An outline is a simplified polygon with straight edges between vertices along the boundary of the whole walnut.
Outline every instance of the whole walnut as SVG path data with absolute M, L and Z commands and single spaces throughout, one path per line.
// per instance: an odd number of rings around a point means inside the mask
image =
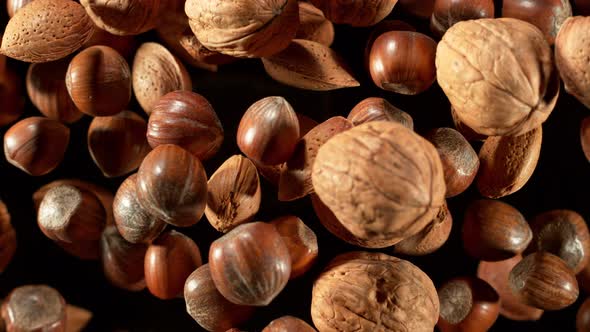
M 320 332 L 343 331 L 370 332 L 397 332 L 402 331 L 421 332 L 432 332 L 439 316 L 439 302 L 436 290 L 430 278 L 421 270 L 410 262 L 380 253 L 352 252 L 337 256 L 320 275 L 314 284 L 312 294 L 311 314 L 315 326 Z
M 438 83 L 449 99 L 460 121 L 481 134 L 492 136 L 519 135 L 540 126 L 549 116 L 555 105 L 559 92 L 559 78 L 553 64 L 551 50 L 545 38 L 538 28 L 526 22 L 509 18 L 483 19 L 459 22 L 449 29 L 437 47 L 436 62 Z
M 565 88 L 568 93 L 574 96 L 587 107 L 590 108 L 590 61 L 588 60 L 590 56 L 590 17 L 576 16 L 577 17 L 568 18 L 564 23 L 556 38 L 555 45 L 555 56 L 557 67 L 564 82 Z
M 354 1 L 346 0 L 311 0 L 311 3 L 323 11 L 327 19 L 337 24 L 349 24 L 353 26 L 362 27 L 371 26 L 377 24 L 390 14 L 398 0 L 358 0 Z
M 396 122 L 375 121 L 363 124 L 336 135 L 326 142 L 319 150 L 312 169 L 312 182 L 316 193 L 324 204 L 332 211 L 336 218 L 364 247 L 377 248 L 390 246 L 421 231 L 436 215 L 444 203 L 446 189 L 440 157 L 432 144 L 411 130 Z
M 236 57 L 267 57 L 277 53 L 286 48 L 295 36 L 299 25 L 299 13 L 298 2 L 293 0 L 186 0 L 185 11 L 189 19 L 189 24 L 196 37 L 207 49 Z

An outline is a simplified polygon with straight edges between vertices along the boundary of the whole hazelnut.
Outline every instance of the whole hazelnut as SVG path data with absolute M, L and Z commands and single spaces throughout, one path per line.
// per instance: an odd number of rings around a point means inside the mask
M 13 17 L 15 13 L 23 7 L 28 4 L 35 0 L 7 0 L 6 3 L 7 10 L 9 17 Z
M 112 48 L 118 52 L 122 56 L 127 60 L 131 59 L 135 52 L 138 46 L 137 40 L 132 36 L 125 36 L 115 35 L 108 32 L 102 29 L 97 27 L 94 33 L 90 39 L 82 46 L 82 49 L 88 48 L 92 46 L 104 45 Z
M 315 233 L 299 218 L 291 215 L 277 218 L 271 221 L 271 222 L 282 237 L 289 251 L 291 259 L 291 279 L 301 276 L 311 268 L 315 262 L 318 255 L 318 242 Z
M 317 332 L 317 330 L 312 327 L 304 321 L 298 318 L 291 316 L 283 316 L 270 322 L 261 332 Z
M 377 121 L 363 124 L 338 134 L 326 142 L 319 150 L 312 169 L 312 180 L 315 192 L 345 228 L 369 248 L 380 248 L 390 246 L 421 231 L 433 218 L 444 203 L 445 187 L 442 164 L 435 148 L 427 141 L 402 125 L 394 122 Z
M 164 144 L 175 144 L 187 150 L 201 160 L 209 159 L 217 152 L 223 143 L 224 133 L 222 126 L 212 106 L 202 95 L 189 91 L 174 91 L 163 96 L 154 104 L 149 119 L 147 133 L 147 140 L 152 147 Z
M 202 265 L 201 255 L 199 249 L 192 239 L 181 233 L 172 230 L 164 233 L 153 242 L 148 248 L 145 257 L 144 265 L 145 269 L 145 281 L 150 292 L 155 296 L 161 299 L 172 299 L 183 295 L 184 286 L 188 276 L 196 269 Z
M 415 27 L 406 22 L 398 20 L 383 20 L 373 27 L 368 37 L 367 38 L 367 42 L 365 48 L 364 56 L 365 68 L 367 72 L 370 72 L 370 52 L 375 41 L 378 37 L 387 32 L 392 31 L 416 31 Z
M 4 126 L 9 124 L 18 119 L 22 115 L 25 103 L 25 99 L 21 90 L 21 77 L 17 74 L 15 70 L 10 67 L 6 67 L 0 74 L 0 100 L 2 100 L 2 112 L 0 112 L 0 126 Z
M 513 268 L 509 275 L 509 286 L 513 293 L 524 303 L 545 310 L 560 310 L 572 304 L 577 300 L 579 292 L 578 286 L 575 275 L 565 262 L 555 255 L 545 252 L 537 252 L 526 257 L 517 264 Z
M 4 272 L 12 260 L 16 251 L 17 245 L 17 240 L 16 233 L 12 225 L 11 220 L 11 216 L 4 202 L 0 199 L 0 274 Z
M 581 121 L 580 128 L 580 141 L 583 152 L 587 160 L 590 162 L 590 116 L 585 118 Z
M 463 247 L 470 256 L 487 261 L 501 261 L 522 253 L 527 247 L 532 239 L 533 235 L 528 223 L 519 211 L 510 205 L 500 201 L 490 200 L 477 200 L 469 204 L 465 212 L 462 231 Z
M 254 307 L 235 304 L 227 300 L 217 289 L 212 279 L 209 264 L 204 264 L 195 270 L 186 280 L 184 288 L 184 297 L 186 304 L 186 309 L 190 316 L 202 327 L 208 331 L 224 331 L 229 328 L 245 323 L 253 314 L 255 310 Z
M 485 281 L 475 277 L 458 277 L 450 280 L 444 283 L 438 290 L 438 294 L 440 302 L 440 315 L 437 326 L 442 332 L 487 332 L 495 322 L 499 315 L 500 305 L 500 300 L 499 296 L 492 286 Z
M 266 306 L 281 292 L 288 282 L 291 271 L 291 260 L 288 248 L 280 234 L 276 229 L 274 225 L 261 222 L 255 222 L 238 226 L 231 231 L 212 243 L 209 252 L 209 262 L 212 278 L 219 292 L 227 299 L 235 304 L 255 306 Z
M 413 119 L 409 114 L 394 106 L 388 101 L 386 99 L 375 97 L 370 97 L 361 101 L 352 109 L 347 118 L 353 125 L 357 126 L 364 123 L 374 121 L 392 121 L 400 123 L 412 131 L 414 127 Z
M 430 27 L 432 32 L 440 38 L 451 26 L 460 21 L 463 21 L 484 18 L 494 18 L 494 0 L 434 0 L 434 7 L 430 22 Z
M 398 5 L 401 9 L 404 12 L 417 17 L 427 19 L 425 18 L 430 18 L 433 12 L 435 0 L 399 0 Z
M 586 58 L 590 55 L 590 18 L 578 16 L 566 19 L 560 30 L 555 41 L 555 61 L 561 77 L 564 82 L 565 90 L 576 98 L 589 109 L 590 107 L 590 79 L 587 74 L 590 67 Z
M 51 287 L 44 285 L 27 285 L 13 289 L 4 301 L 1 312 L 7 331 L 34 331 L 61 332 L 65 331 L 66 317 L 66 304 L 64 299 L 58 291 Z
M 4 135 L 4 153 L 8 162 L 18 168 L 32 176 L 39 176 L 44 175 L 52 171 L 61 163 L 69 143 L 70 135 L 70 129 L 57 121 L 42 117 L 29 117 L 14 124 Z
M 288 160 L 292 155 L 300 135 L 299 121 L 291 105 L 282 97 L 266 97 L 252 104 L 244 114 L 239 124 L 237 135 L 237 144 L 241 151 L 248 157 L 259 163 L 267 165 L 274 165 L 282 163 Z
M 579 332 L 584 332 L 590 330 L 590 298 L 587 298 L 582 304 L 579 308 L 576 317 L 576 331 Z
M 65 81 L 65 77 L 69 63 L 68 59 L 64 59 L 52 62 L 31 64 L 27 72 L 26 83 L 27 93 L 31 101 L 40 112 L 45 116 L 51 119 L 66 123 L 72 123 L 77 121 L 84 115 L 77 108 L 68 94 Z
M 107 46 L 92 46 L 77 54 L 70 62 L 65 79 L 67 90 L 71 98 L 80 111 L 92 116 L 112 116 L 124 110 L 131 98 L 131 72 L 125 59 L 115 50 Z
M 559 78 L 553 64 L 551 49 L 541 32 L 531 24 L 520 20 L 509 18 L 483 19 L 459 22 L 450 28 L 439 43 L 436 54 L 437 79 L 439 84 L 451 103 L 459 119 L 478 133 L 491 136 L 519 135 L 538 127 L 545 121 L 554 108 L 559 92 Z
M 311 313 L 314 324 L 319 331 L 348 331 L 351 327 L 360 332 L 367 332 L 379 329 L 386 331 L 409 331 L 420 332 L 433 331 L 439 315 L 439 302 L 436 290 L 430 278 L 421 270 L 410 262 L 380 253 L 352 252 L 340 255 L 333 259 L 314 282 L 312 294 Z M 390 306 L 395 302 L 395 310 Z
M 294 0 L 287 0 L 279 2 L 272 0 L 264 0 L 260 1 L 248 0 L 231 1 L 219 0 L 202 1 L 198 0 L 187 0 L 185 6 L 185 11 L 189 19 L 189 25 L 199 41 L 208 49 L 236 57 L 266 57 L 277 53 L 286 48 L 295 36 L 299 23 L 298 1 Z
M 157 25 L 160 12 L 165 12 L 168 1 L 123 0 L 80 0 L 89 16 L 99 28 L 116 35 L 136 35 L 147 31 L 153 28 Z
M 337 24 L 347 24 L 358 27 L 375 25 L 389 15 L 397 2 L 397 0 L 372 0 L 350 1 L 318 0 L 311 0 L 312 4 L 321 9 L 329 20 Z
M 120 288 L 132 291 L 138 291 L 143 290 L 146 286 L 144 275 L 144 263 L 146 252 L 149 247 L 145 244 L 134 244 L 127 241 L 120 235 L 116 227 L 110 226 L 104 230 L 101 239 L 101 255 L 103 270 L 107 279 L 114 285 Z
M 147 155 L 140 166 L 137 177 L 137 195 L 139 203 L 152 215 L 170 224 L 181 227 L 191 226 L 198 222 L 204 213 L 207 196 L 207 177 L 200 161 L 187 151 L 177 146 L 168 144 L 158 146 Z
M 297 39 L 304 39 L 316 42 L 327 46 L 331 45 L 334 39 L 334 27 L 333 23 L 327 20 L 322 11 L 308 2 L 298 2 L 300 24 L 295 37 Z
M 531 23 L 540 29 L 550 44 L 552 45 L 565 20 L 572 16 L 572 9 L 569 0 L 538 0 L 534 1 L 526 0 L 503 0 L 502 5 L 502 16 L 518 19 Z
M 403 240 L 395 245 L 394 252 L 406 255 L 417 256 L 423 256 L 435 252 L 443 246 L 449 238 L 453 222 L 452 216 L 445 201 L 445 204 L 440 209 L 438 213 L 430 223 L 420 232 L 410 237 Z

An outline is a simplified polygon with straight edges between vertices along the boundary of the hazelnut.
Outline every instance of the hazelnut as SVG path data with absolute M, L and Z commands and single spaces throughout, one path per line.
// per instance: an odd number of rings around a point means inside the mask
M 29 117 L 16 123 L 8 130 L 4 136 L 4 153 L 8 162 L 18 168 L 30 175 L 35 176 L 39 176 L 44 175 L 52 171 L 61 163 L 69 143 L 70 135 L 70 129 L 57 121 L 41 117 Z
M 430 18 L 433 12 L 435 0 L 399 0 L 398 5 L 402 11 L 411 15 L 421 18 Z
M 538 127 L 545 121 L 554 108 L 559 92 L 559 77 L 553 65 L 551 49 L 539 30 L 529 23 L 509 18 L 483 19 L 459 22 L 450 28 L 439 43 L 436 54 L 437 79 L 439 84 L 451 103 L 459 119 L 478 133 L 486 135 L 519 135 Z
M 385 99 L 376 97 L 370 97 L 361 101 L 352 109 L 347 118 L 353 125 L 357 126 L 364 123 L 374 121 L 392 121 L 397 122 L 403 125 L 408 129 L 413 130 L 414 125 L 412 117 L 409 114 L 394 106 Z
M 418 233 L 410 237 L 403 240 L 395 245 L 394 251 L 401 254 L 415 256 L 423 256 L 435 252 L 443 246 L 449 238 L 453 223 L 452 216 L 445 201 L 445 204 L 440 209 L 438 213 L 430 223 L 422 230 Z
M 291 279 L 301 276 L 310 269 L 315 262 L 318 255 L 318 244 L 316 235 L 300 218 L 293 216 L 283 216 L 270 221 L 282 237 L 289 251 L 291 259 Z
M 208 49 L 236 57 L 266 57 L 279 52 L 287 47 L 296 34 L 299 23 L 298 1 L 294 0 L 275 1 L 263 0 L 259 1 L 247 0 L 232 1 L 220 0 L 201 1 L 197 0 L 186 0 L 185 11 L 189 19 L 189 25 L 199 41 Z
M 207 196 L 207 178 L 201 162 L 187 151 L 177 146 L 168 144 L 158 146 L 147 155 L 140 166 L 137 177 L 137 195 L 139 204 L 155 217 L 161 219 L 170 224 L 181 227 L 191 226 L 198 222 L 204 213 Z
M 153 28 L 157 25 L 160 12 L 165 12 L 168 1 L 164 1 L 152 0 L 154 1 L 138 0 L 80 0 L 89 16 L 99 28 L 107 31 L 115 35 L 136 35 L 147 31 Z
M 383 331 L 400 331 L 404 330 L 418 332 L 433 331 L 439 315 L 439 302 L 435 287 L 429 277 L 421 270 L 410 262 L 380 253 L 352 252 L 340 255 L 333 259 L 316 280 L 313 285 L 311 311 L 313 322 L 319 331 L 346 331 L 352 328 L 356 331 L 367 332 L 379 329 Z M 395 310 L 390 306 L 395 302 Z
M 578 332 L 582 332 L 590 330 L 590 298 L 587 298 L 582 304 L 579 308 L 576 317 L 576 331 Z
M 2 100 L 2 112 L 0 112 L 0 126 L 4 126 L 9 124 L 18 119 L 22 115 L 25 103 L 25 99 L 21 89 L 21 77 L 17 74 L 15 70 L 10 67 L 7 67 L 3 70 L 0 69 L 0 100 Z M 1 58 L 5 56 L 0 56 Z
M 11 220 L 11 216 L 4 202 L 0 199 L 0 275 L 4 272 L 12 260 L 16 251 L 17 245 L 17 240 L 16 233 L 12 225 Z
M 66 307 L 66 318 L 65 331 L 82 331 L 88 324 L 94 315 L 89 311 L 85 309 L 75 306 L 67 304 Z
M 364 55 L 365 68 L 367 72 L 370 72 L 370 52 L 375 41 L 378 37 L 387 32 L 392 31 L 417 31 L 413 26 L 406 22 L 397 20 L 383 20 L 373 27 L 367 39 Z
M 569 0 L 538 0 L 534 1 L 524 0 L 503 0 L 502 5 L 502 16 L 518 19 L 528 22 L 538 27 L 545 36 L 549 43 L 552 44 L 566 19 L 572 16 L 572 9 Z
M 219 292 L 227 299 L 235 304 L 255 306 L 266 306 L 281 292 L 288 282 L 291 271 L 291 260 L 288 248 L 274 225 L 261 222 L 255 222 L 238 226 L 231 231 L 212 243 L 209 252 L 209 262 L 212 278 Z
M 442 165 L 435 148 L 427 141 L 402 125 L 394 122 L 377 121 L 366 123 L 343 132 L 331 138 L 320 148 L 312 169 L 312 180 L 315 192 L 345 228 L 367 246 L 376 248 L 390 246 L 421 231 L 433 218 L 444 203 L 445 187 Z
M 13 289 L 5 300 L 2 306 L 2 317 L 5 323 L 7 331 L 34 331 L 61 332 L 65 331 L 66 317 L 66 304 L 64 299 L 58 291 L 46 285 L 27 285 Z
M 329 20 L 337 24 L 347 24 L 358 27 L 375 25 L 389 15 L 397 2 L 397 0 L 372 0 L 350 1 L 318 0 L 311 0 L 312 4 L 321 9 Z
M 225 233 L 237 226 L 252 220 L 259 209 L 261 201 L 261 193 L 260 182 L 257 170 L 254 164 L 248 159 L 240 155 L 234 155 L 224 162 L 215 172 L 210 178 L 207 185 L 208 191 L 207 204 L 205 210 L 205 214 L 211 225 L 219 231 Z
M 152 148 L 164 144 L 175 144 L 187 150 L 201 160 L 210 159 L 219 149 L 223 141 L 224 133 L 222 126 L 212 106 L 202 95 L 189 91 L 174 91 L 162 96 L 154 105 L 150 114 L 147 132 L 147 139 Z
M 283 316 L 270 322 L 261 332 L 317 332 L 317 330 L 312 327 L 304 321 L 298 318 L 291 316 Z
M 585 118 L 581 121 L 580 130 L 580 140 L 582 149 L 587 160 L 590 162 L 590 116 Z
M 135 52 L 138 46 L 137 40 L 132 36 L 125 36 L 115 35 L 97 27 L 96 26 L 94 34 L 82 47 L 83 50 L 92 46 L 104 45 L 114 49 L 122 56 L 127 60 L 131 59 Z
M 143 290 L 146 286 L 144 275 L 144 263 L 146 252 L 149 247 L 145 244 L 134 244 L 127 241 L 120 235 L 116 227 L 110 226 L 103 231 L 100 244 L 101 248 L 101 255 L 103 270 L 107 279 L 114 285 L 120 288 L 132 291 L 138 291 Z
M 439 37 L 440 37 L 452 26 L 457 22 L 483 18 L 494 18 L 494 0 L 462 0 L 458 1 L 454 0 L 435 0 L 433 11 L 430 22 L 430 27 L 432 32 Z
M 326 19 L 322 11 L 310 3 L 304 2 L 298 2 L 299 12 L 300 24 L 295 37 L 297 39 L 303 39 L 313 41 L 325 45 L 329 47 L 332 43 L 334 39 L 334 28 L 333 23 Z

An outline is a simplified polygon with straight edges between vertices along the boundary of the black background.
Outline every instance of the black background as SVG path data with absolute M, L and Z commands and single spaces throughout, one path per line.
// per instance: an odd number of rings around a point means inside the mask
M 46 176 L 31 177 L 7 163 L 4 157 L 0 157 L 0 196 L 8 206 L 18 238 L 18 249 L 13 261 L 0 277 L 0 296 L 5 296 L 14 287 L 34 283 L 45 283 L 58 289 L 69 303 L 89 309 L 95 315 L 86 331 L 200 331 L 199 327 L 186 313 L 183 299 L 167 301 L 158 300 L 146 291 L 132 293 L 110 286 L 103 276 L 99 261 L 81 261 L 66 254 L 39 231 L 31 196 L 36 189 L 52 180 L 64 178 L 78 178 L 105 186 L 114 193 L 124 178 L 105 179 L 92 161 L 86 147 L 86 134 L 91 118 L 87 116 L 71 126 L 71 140 L 65 159 L 57 169 Z M 240 117 L 250 104 L 263 97 L 273 95 L 283 95 L 297 111 L 321 122 L 335 115 L 346 115 L 358 101 L 371 96 L 383 97 L 413 116 L 417 133 L 423 133 L 434 127 L 452 126 L 448 101 L 436 83 L 426 92 L 418 96 L 404 96 L 380 90 L 373 85 L 362 67 L 362 56 L 369 29 L 338 26 L 333 48 L 345 57 L 362 87 L 329 92 L 313 92 L 294 89 L 275 82 L 266 75 L 260 60 L 245 60 L 222 67 L 217 74 L 189 68 L 193 79 L 193 90 L 205 96 L 214 107 L 225 129 L 225 139 L 221 153 L 204 163 L 209 176 L 228 157 L 239 152 L 235 142 L 235 135 Z M 546 210 L 564 208 L 575 210 L 590 219 L 590 205 L 585 191 L 590 181 L 590 167 L 581 150 L 579 135 L 580 120 L 589 114 L 587 109 L 562 91 L 557 106 L 545 124 L 541 156 L 533 177 L 522 190 L 501 200 L 516 207 L 528 218 Z M 320 252 L 317 264 L 305 277 L 292 281 L 271 305 L 260 309 L 245 330 L 258 332 L 272 319 L 289 314 L 311 321 L 310 309 L 312 284 L 314 279 L 331 258 L 340 253 L 358 249 L 335 238 L 320 225 L 307 198 L 291 203 L 281 203 L 276 198 L 276 191 L 268 182 L 263 181 L 263 202 L 256 219 L 266 221 L 285 214 L 294 214 L 303 219 L 318 235 Z M 454 220 L 452 236 L 442 249 L 430 256 L 408 259 L 425 271 L 437 286 L 451 277 L 475 274 L 477 261 L 467 256 L 461 246 L 460 231 L 464 209 L 469 202 L 480 197 L 473 186 L 465 193 L 448 201 Z M 586 295 L 581 293 L 579 301 L 565 310 L 545 313 L 539 322 L 513 322 L 500 317 L 491 331 L 571 331 L 575 329 L 575 312 Z M 203 219 L 197 225 L 180 230 L 194 239 L 206 260 L 210 243 L 220 235 Z M 23 79 L 28 65 L 11 60 L 7 65 L 19 71 Z M 407 19 L 424 32 L 428 32 L 428 22 Z M 39 114 L 28 101 L 24 117 Z M 132 102 L 129 108 L 147 118 L 136 103 Z M 153 32 L 139 37 L 141 41 L 155 39 Z M 397 8 L 393 10 L 392 18 L 404 17 Z M 392 249 L 382 249 L 386 253 L 392 254 Z M 4 135 L 7 128 L 2 128 L 0 135 Z

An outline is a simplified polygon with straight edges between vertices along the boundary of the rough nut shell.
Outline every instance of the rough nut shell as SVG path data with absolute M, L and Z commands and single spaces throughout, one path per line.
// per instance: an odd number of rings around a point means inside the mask
M 80 0 L 89 16 L 99 28 L 107 31 L 115 35 L 136 35 L 147 31 L 155 27 L 160 13 L 165 11 L 166 0 Z
M 433 220 L 421 231 L 415 235 L 400 242 L 395 246 L 395 253 L 414 256 L 423 256 L 435 252 L 443 246 L 449 238 L 453 222 L 451 214 L 446 203 L 445 204 Z

